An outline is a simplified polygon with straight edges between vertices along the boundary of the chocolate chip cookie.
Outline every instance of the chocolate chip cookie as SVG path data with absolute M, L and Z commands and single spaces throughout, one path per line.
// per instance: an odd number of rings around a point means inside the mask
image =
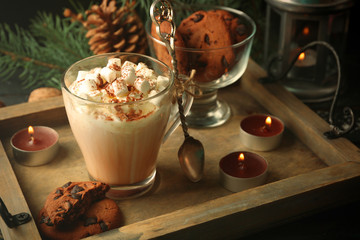
M 229 29 L 229 24 L 227 24 L 222 15 L 217 12 L 208 12 L 200 10 L 194 13 L 182 21 L 178 29 L 185 42 L 186 47 L 205 50 L 197 53 L 195 51 L 189 58 L 189 69 L 195 68 L 197 72 L 195 77 L 197 81 L 208 82 L 217 79 L 226 72 L 235 61 L 235 55 L 233 50 L 230 46 L 232 45 L 232 38 Z
M 37 224 L 41 234 L 44 239 L 58 240 L 74 240 L 79 239 L 93 235 L 112 229 L 120 227 L 123 223 L 123 217 L 115 201 L 106 198 L 99 201 L 95 202 L 76 220 L 71 224 L 67 224 L 56 226 L 51 222 L 49 217 L 45 208 L 42 209 L 37 219 Z
M 226 25 L 231 37 L 231 40 L 232 44 L 235 44 L 242 41 L 249 36 L 247 35 L 246 31 L 246 27 L 242 21 L 238 18 L 233 16 L 230 12 L 220 9 L 215 9 L 213 10 L 209 10 L 208 13 L 210 14 L 214 14 L 223 19 Z
M 47 198 L 44 206 L 44 210 L 48 218 L 48 223 L 55 225 L 61 225 L 65 223 L 69 224 L 74 221 L 86 211 L 90 206 L 93 202 L 104 198 L 106 192 L 111 188 L 107 184 L 99 182 L 91 181 L 86 182 L 69 182 L 51 192 Z
M 151 28 L 151 34 L 154 38 L 159 40 L 159 42 L 155 41 L 152 42 L 154 48 L 155 54 L 159 60 L 163 61 L 164 63 L 172 68 L 172 63 L 171 61 L 172 59 L 167 49 L 163 43 L 162 42 L 156 31 L 156 28 L 154 23 L 152 23 Z M 181 49 L 177 49 L 175 48 L 175 50 L 177 61 L 177 66 L 179 73 L 186 74 L 187 74 L 188 69 L 187 68 L 187 53 L 185 52 Z M 185 44 L 182 37 L 179 32 L 176 31 L 175 34 L 174 43 L 175 47 L 181 47 L 185 47 Z M 160 29 L 161 33 L 165 33 L 169 34 L 171 30 L 171 26 L 169 22 L 162 22 L 160 26 Z

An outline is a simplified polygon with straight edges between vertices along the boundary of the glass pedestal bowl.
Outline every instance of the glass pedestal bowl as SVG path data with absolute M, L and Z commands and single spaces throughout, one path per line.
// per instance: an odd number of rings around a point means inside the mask
M 194 79 L 196 85 L 200 87 L 202 94 L 196 97 L 189 113 L 185 119 L 190 127 L 202 128 L 219 126 L 225 123 L 231 117 L 231 111 L 229 105 L 225 101 L 218 99 L 217 95 L 218 89 L 228 86 L 238 80 L 243 74 L 247 66 L 253 40 L 256 30 L 256 26 L 253 20 L 243 12 L 232 8 L 217 6 L 190 6 L 186 7 L 182 6 L 181 10 L 174 6 L 175 21 L 179 22 L 183 19 L 177 19 L 178 15 L 186 17 L 199 10 L 224 10 L 230 13 L 237 22 L 236 28 L 230 28 L 235 31 L 229 34 L 240 33 L 240 39 L 235 43 L 226 47 L 201 49 L 183 47 L 177 46 L 177 38 L 185 39 L 183 35 L 175 35 L 175 50 L 179 73 L 189 76 L 191 70 L 195 68 L 196 72 Z M 172 67 L 171 58 L 167 51 L 164 43 L 157 37 L 151 20 L 146 23 L 146 31 L 151 55 Z M 209 40 L 205 38 L 205 43 Z

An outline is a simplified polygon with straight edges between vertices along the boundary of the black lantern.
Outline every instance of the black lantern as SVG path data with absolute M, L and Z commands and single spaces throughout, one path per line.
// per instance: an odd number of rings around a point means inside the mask
M 341 58 L 345 50 L 349 21 L 350 8 L 354 3 L 350 0 L 266 0 L 267 4 L 266 26 L 264 54 L 265 63 L 270 64 L 268 71 L 271 71 L 274 75 L 278 75 L 287 70 L 293 59 L 297 57 L 297 60 L 286 76 L 281 82 L 288 90 L 292 92 L 305 102 L 316 102 L 328 100 L 332 98 L 337 86 L 336 73 L 336 64 L 332 55 L 327 49 L 320 45 L 308 49 L 298 56 L 300 48 L 313 41 L 324 41 L 330 44 L 336 51 Z

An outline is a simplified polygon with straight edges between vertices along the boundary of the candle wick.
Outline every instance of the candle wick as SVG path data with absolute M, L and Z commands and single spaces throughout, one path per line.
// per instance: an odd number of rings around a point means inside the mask
M 267 125 L 262 126 L 260 130 L 262 131 L 260 132 L 269 132 L 270 131 L 270 127 L 266 124 Z
M 33 134 L 30 134 L 30 142 L 32 145 L 35 141 L 35 139 L 33 135 Z
M 245 170 L 245 165 L 243 161 L 239 161 L 238 166 L 239 164 L 239 169 L 241 170 Z

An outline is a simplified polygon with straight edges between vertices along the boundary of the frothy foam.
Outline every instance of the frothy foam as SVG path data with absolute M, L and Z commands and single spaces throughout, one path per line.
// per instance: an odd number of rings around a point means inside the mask
M 113 58 L 108 60 L 107 66 L 100 68 L 95 68 L 88 71 L 79 71 L 77 78 L 70 86 L 69 89 L 73 94 L 89 100 L 105 103 L 118 103 L 131 102 L 141 100 L 160 92 L 169 84 L 169 78 L 164 76 L 159 76 L 143 62 L 136 64 L 126 60 L 123 65 L 120 58 Z
M 93 102 L 83 101 L 74 97 L 64 90 L 64 101 L 71 128 L 83 154 L 90 175 L 96 179 L 114 185 L 124 185 L 137 183 L 149 177 L 155 170 L 157 156 L 169 117 L 172 105 L 171 101 L 172 96 L 169 92 L 153 98 L 148 101 L 138 101 L 151 97 L 164 90 L 170 83 L 168 78 L 157 74 L 145 64 L 126 61 L 122 64 L 119 58 L 109 59 L 105 67 L 99 67 L 86 71 L 79 71 L 75 81 L 69 87 L 70 92 L 84 99 L 90 100 Z M 109 103 L 121 103 L 119 104 L 107 104 Z

